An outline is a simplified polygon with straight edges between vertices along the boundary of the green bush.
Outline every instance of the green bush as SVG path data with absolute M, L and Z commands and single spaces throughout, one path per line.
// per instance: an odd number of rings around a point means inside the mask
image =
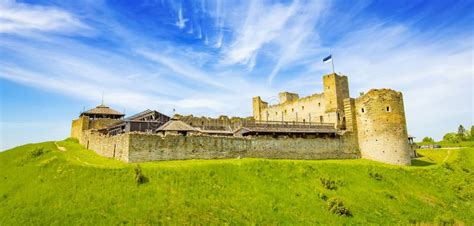
M 454 171 L 454 169 L 451 164 L 450 164 L 446 162 L 445 161 L 442 165 L 442 167 L 443 167 L 451 171 Z
M 371 171 L 369 171 L 369 176 L 374 179 L 380 181 L 384 178 L 383 177 L 380 173 Z
M 352 214 L 350 210 L 346 207 L 344 206 L 343 202 L 339 199 L 335 197 L 333 198 L 331 198 L 328 202 L 328 210 L 332 213 L 341 216 L 348 216 L 348 217 L 352 216 Z
M 134 168 L 135 174 L 135 180 L 138 186 L 139 185 L 140 185 L 148 182 L 148 178 L 143 175 L 142 172 L 140 165 L 138 165 Z
M 321 183 L 323 187 L 329 190 L 335 190 L 337 189 L 336 182 L 336 181 L 330 178 L 321 177 L 320 180 Z
M 328 199 L 327 195 L 323 193 L 319 193 L 318 196 L 320 199 L 326 201 Z
M 437 225 L 444 226 L 453 225 L 455 224 L 455 220 L 449 217 L 442 216 L 438 216 L 433 220 L 435 220 L 435 224 Z
M 43 148 L 41 147 L 39 148 L 37 148 L 32 151 L 29 152 L 29 157 L 32 158 L 36 158 L 40 156 L 45 152 Z

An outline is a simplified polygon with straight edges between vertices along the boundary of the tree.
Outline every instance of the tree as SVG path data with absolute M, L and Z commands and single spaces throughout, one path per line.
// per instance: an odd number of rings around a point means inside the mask
M 473 126 L 472 124 L 470 133 L 471 139 L 472 140 L 474 141 L 474 124 Z
M 466 133 L 466 129 L 461 125 L 459 125 L 458 130 L 458 137 L 462 140 L 466 139 L 465 138 Z
M 430 137 L 424 137 L 422 141 L 423 142 L 433 143 L 434 141 L 434 139 Z
M 460 136 L 459 138 L 458 134 L 454 133 L 448 133 L 443 136 L 443 141 L 445 141 L 455 143 L 459 143 L 460 141 Z

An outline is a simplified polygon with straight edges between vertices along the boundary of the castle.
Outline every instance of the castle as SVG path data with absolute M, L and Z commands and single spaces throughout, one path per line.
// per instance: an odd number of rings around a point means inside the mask
M 214 118 L 175 115 L 173 119 L 156 111 L 147 110 L 127 118 L 121 113 L 102 105 L 80 114 L 80 117 L 72 122 L 71 137 L 77 138 L 81 144 L 103 156 L 119 159 L 128 162 L 139 162 L 161 160 L 234 158 L 247 157 L 296 159 L 339 159 L 364 158 L 396 165 L 411 165 L 411 157 L 417 156 L 408 138 L 402 93 L 388 89 L 373 89 L 357 98 L 350 98 L 347 76 L 334 73 L 323 76 L 323 92 L 300 98 L 298 94 L 286 92 L 279 93 L 279 103 L 271 105 L 264 101 L 258 96 L 253 98 L 253 117 L 243 118 L 222 116 Z

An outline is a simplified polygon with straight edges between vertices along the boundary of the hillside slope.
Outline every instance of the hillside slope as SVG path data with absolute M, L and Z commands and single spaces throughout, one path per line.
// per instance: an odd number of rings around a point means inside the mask
M 72 141 L 62 141 L 25 145 L 0 153 L 0 225 L 39 225 L 144 224 L 214 224 L 221 223 L 246 224 L 250 223 L 265 224 L 317 224 L 355 224 L 359 223 L 404 224 L 444 222 L 470 225 L 474 224 L 474 148 L 465 148 L 458 150 L 422 150 L 423 157 L 414 161 L 414 166 L 406 167 L 391 166 L 366 160 L 337 160 L 311 161 L 248 159 L 173 161 L 140 164 L 141 176 L 137 184 L 136 164 L 128 164 L 115 160 L 103 158 Z M 328 210 L 328 203 L 336 197 L 340 201 L 333 213 Z M 348 216 L 338 216 L 338 212 Z

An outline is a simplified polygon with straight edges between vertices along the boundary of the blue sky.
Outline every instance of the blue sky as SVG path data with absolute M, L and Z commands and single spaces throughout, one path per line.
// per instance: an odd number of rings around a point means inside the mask
M 303 96 L 322 91 L 321 76 L 331 71 L 331 67 L 322 63 L 322 59 L 329 54 L 333 54 L 336 71 L 349 76 L 350 91 L 352 98 L 371 88 L 392 88 L 403 92 L 409 133 L 417 137 L 432 136 L 438 140 L 446 131 L 454 131 L 460 123 L 469 126 L 473 124 L 473 53 L 474 1 L 321 1 L 166 1 L 102 1 L 98 0 L 78 1 L 0 1 L 0 99 L 1 150 L 28 142 L 63 139 L 68 136 L 71 122 L 83 108 L 90 109 L 100 104 L 102 92 L 107 105 L 130 114 L 149 108 L 171 115 L 175 108 L 177 113 L 216 116 L 223 114 L 235 116 L 251 116 L 251 97 L 258 95 L 267 100 L 273 100 L 280 91 L 296 92 Z

